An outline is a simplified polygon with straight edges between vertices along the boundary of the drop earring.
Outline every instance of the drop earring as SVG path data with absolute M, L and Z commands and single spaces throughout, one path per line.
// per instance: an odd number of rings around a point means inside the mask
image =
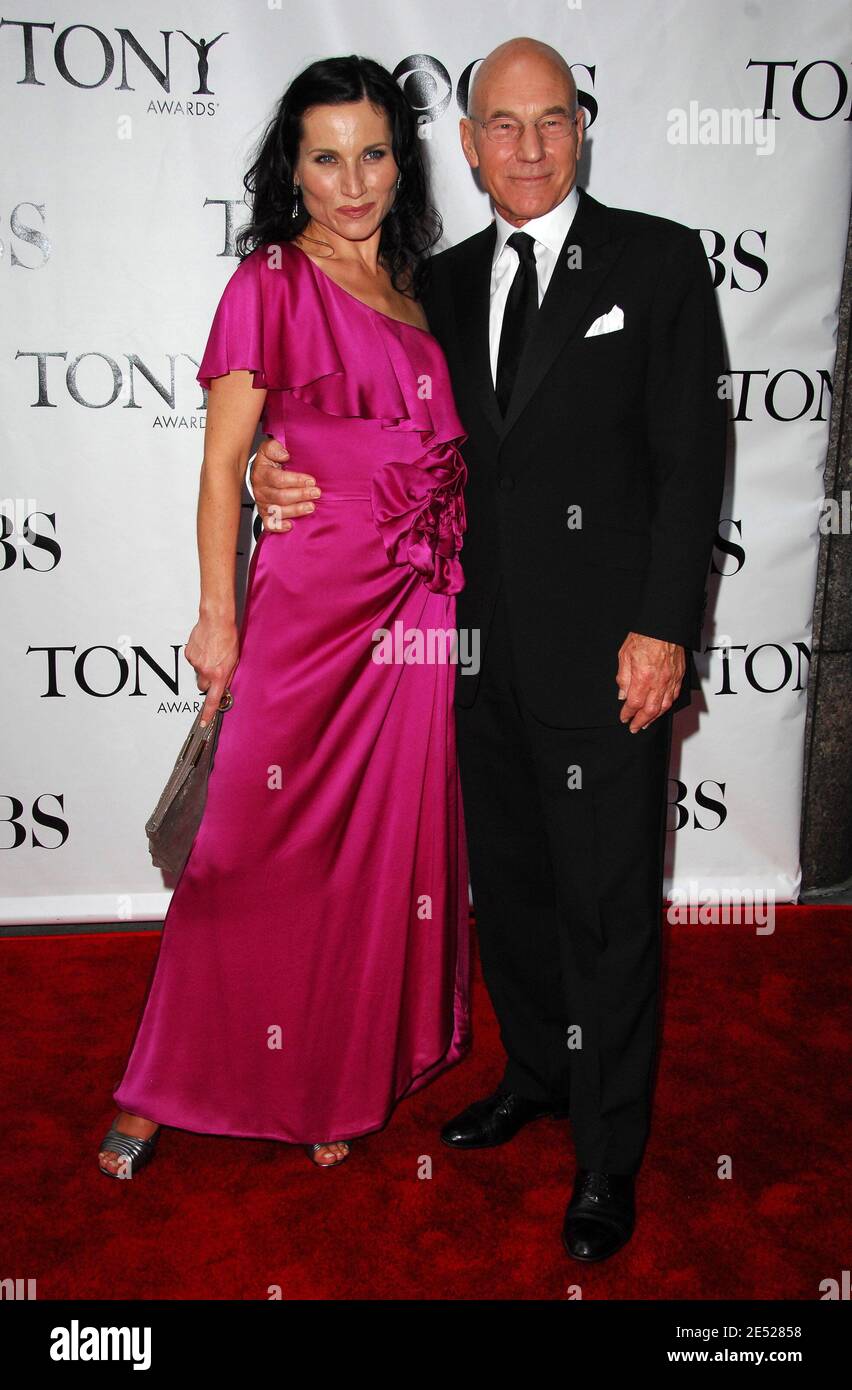
M 296 219 L 299 215 L 300 210 L 299 203 L 299 186 L 294 180 L 292 187 L 293 203 L 291 213 L 291 219 Z

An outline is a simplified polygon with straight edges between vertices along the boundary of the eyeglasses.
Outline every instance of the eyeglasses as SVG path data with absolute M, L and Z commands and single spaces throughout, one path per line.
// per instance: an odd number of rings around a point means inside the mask
M 558 140 L 566 138 L 575 124 L 579 112 L 573 116 L 557 112 L 545 115 L 532 122 L 522 122 L 507 116 L 495 116 L 486 121 L 476 121 L 485 131 L 488 138 L 498 143 L 514 143 L 519 140 L 527 125 L 535 124 L 542 140 Z

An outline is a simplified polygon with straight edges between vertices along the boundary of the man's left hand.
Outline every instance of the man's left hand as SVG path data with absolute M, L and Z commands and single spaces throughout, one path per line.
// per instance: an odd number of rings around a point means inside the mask
M 624 704 L 620 717 L 622 723 L 629 723 L 631 733 L 635 733 L 646 727 L 671 707 L 678 695 L 686 667 L 685 650 L 683 646 L 630 631 L 619 651 L 618 669 L 616 679 Z

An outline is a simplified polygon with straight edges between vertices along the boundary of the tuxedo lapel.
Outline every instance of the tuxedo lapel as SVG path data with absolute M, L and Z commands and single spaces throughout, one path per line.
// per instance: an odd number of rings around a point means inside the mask
M 578 208 L 561 250 L 539 310 L 533 331 L 525 346 L 505 419 L 500 422 L 500 438 L 505 437 L 517 421 L 564 345 L 580 328 L 590 303 L 613 268 L 621 243 L 610 235 L 606 207 L 580 189 Z
M 489 340 L 489 321 L 491 268 L 496 235 L 496 225 L 493 221 L 489 226 L 469 239 L 456 267 L 453 287 L 455 304 L 457 335 L 468 386 L 497 435 L 501 435 L 503 424 L 491 376 Z

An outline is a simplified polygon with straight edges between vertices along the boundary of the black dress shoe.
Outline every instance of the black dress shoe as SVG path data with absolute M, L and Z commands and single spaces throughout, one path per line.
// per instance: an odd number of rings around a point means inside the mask
M 568 1114 L 567 1103 L 538 1102 L 499 1088 L 494 1094 L 472 1104 L 445 1124 L 441 1131 L 441 1138 L 444 1143 L 456 1148 L 470 1149 L 494 1146 L 509 1142 L 527 1123 L 546 1116 L 564 1117 Z
M 616 1252 L 630 1239 L 635 1225 L 634 1176 L 609 1174 L 592 1170 L 578 1169 L 571 1198 L 566 1210 L 562 1236 L 564 1247 L 572 1258 L 588 1262 L 603 1260 Z

